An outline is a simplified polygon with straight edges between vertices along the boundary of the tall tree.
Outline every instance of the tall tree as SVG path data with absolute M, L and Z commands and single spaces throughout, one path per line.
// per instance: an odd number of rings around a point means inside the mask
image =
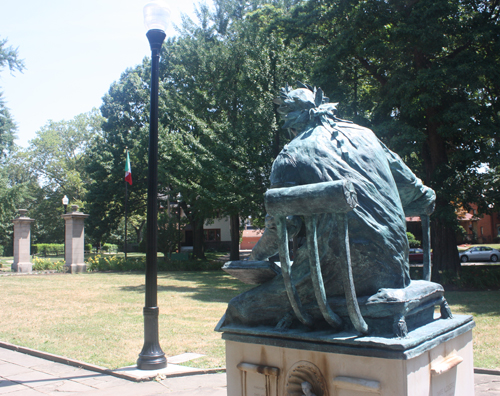
M 16 168 L 18 158 L 14 159 L 13 155 L 17 152 L 14 141 L 15 139 L 16 125 L 2 96 L 4 94 L 0 91 L 0 244 L 9 250 L 12 245 L 11 237 L 12 231 L 12 220 L 16 211 L 21 205 L 25 205 L 29 195 L 28 181 L 24 180 L 19 180 L 14 169 Z M 17 49 L 7 45 L 7 39 L 0 39 L 0 73 L 7 67 L 12 74 L 16 71 L 22 72 L 24 68 L 24 62 L 19 58 Z
M 4 161 L 7 156 L 9 152 L 11 152 L 14 146 L 15 135 L 16 129 L 16 125 L 4 100 L 2 97 L 2 93 L 0 91 L 0 161 Z
M 93 135 L 89 149 L 89 157 L 86 168 L 92 181 L 88 187 L 87 200 L 87 206 L 90 216 L 88 220 L 89 235 L 95 244 L 103 241 L 112 232 L 117 229 L 124 216 L 125 191 L 124 170 L 127 147 L 129 152 L 132 166 L 133 180 L 133 185 L 128 188 L 128 209 L 129 217 L 137 220 L 136 225 L 140 237 L 146 210 L 148 145 L 149 95 L 150 74 L 148 61 L 146 59 L 141 65 L 128 69 L 121 75 L 120 79 L 112 84 L 108 92 L 103 99 L 103 103 L 100 109 L 105 120 L 100 133 Z
M 204 220 L 216 213 L 231 217 L 231 259 L 237 259 L 239 254 L 240 219 L 252 215 L 261 215 L 263 208 L 262 196 L 268 184 L 267 180 L 273 158 L 279 150 L 279 136 L 283 133 L 280 129 L 272 102 L 279 89 L 285 82 L 303 75 L 306 57 L 297 54 L 291 46 L 287 47 L 277 35 L 268 33 L 263 27 L 266 14 L 272 6 L 257 2 L 232 2 L 217 0 L 214 4 L 214 11 L 210 12 L 208 7 L 201 5 L 198 10 L 198 25 L 186 18 L 179 40 L 168 42 L 163 64 L 164 76 L 164 86 L 170 94 L 168 111 L 170 115 L 162 120 L 170 132 L 166 138 L 170 143 L 165 153 L 172 186 L 181 192 L 186 207 L 197 224 L 196 230 L 200 231 Z
M 12 219 L 15 217 L 17 210 L 21 208 L 32 209 L 34 206 L 35 197 L 39 190 L 39 187 L 36 179 L 31 173 L 26 165 L 28 161 L 24 152 L 14 148 L 4 160 L 0 163 L 0 246 L 4 246 L 4 254 L 13 255 L 12 249 L 13 243 L 12 239 L 13 229 Z M 32 216 L 32 210 L 27 214 Z
M 434 278 L 438 280 L 442 271 L 460 272 L 456 244 L 456 223 L 455 206 L 470 202 L 483 203 L 480 164 L 498 164 L 499 102 L 500 74 L 496 66 L 500 59 L 499 3 L 473 0 L 449 0 L 436 2 L 431 0 L 405 1 L 355 0 L 329 0 L 322 2 L 307 1 L 298 6 L 282 26 L 291 38 L 301 37 L 304 47 L 321 55 L 322 61 L 315 65 L 316 79 L 336 102 L 340 99 L 343 114 L 372 127 L 387 144 L 404 158 L 437 193 L 437 207 L 432 219 L 432 238 L 434 250 Z
M 63 208 L 61 202 L 62 196 L 67 195 L 71 204 L 76 204 L 83 209 L 87 190 L 90 180 L 86 167 L 89 142 L 94 134 L 100 133 L 102 118 L 95 108 L 92 112 L 78 115 L 69 121 L 50 121 L 38 131 L 35 138 L 30 141 L 30 145 L 26 152 L 26 157 L 29 168 L 38 181 L 40 188 L 36 193 L 36 203 L 33 213 L 37 220 L 34 225 L 33 232 L 34 239 L 38 242 L 63 241 L 63 228 L 60 223 L 52 221 L 62 213 Z
M 15 136 L 16 126 L 2 97 L 3 94 L 0 91 L 0 161 L 5 159 L 7 152 L 13 148 Z M 7 39 L 0 39 L 0 73 L 6 68 L 8 68 L 12 74 L 16 71 L 22 72 L 25 68 L 24 61 L 19 58 L 18 49 L 11 46 L 7 46 Z

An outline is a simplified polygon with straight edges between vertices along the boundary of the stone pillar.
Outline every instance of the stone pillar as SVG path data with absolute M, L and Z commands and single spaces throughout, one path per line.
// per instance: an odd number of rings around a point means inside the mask
M 84 220 L 90 215 L 78 212 L 78 205 L 72 205 L 72 212 L 62 215 L 65 221 L 65 268 L 68 272 L 75 273 L 86 272 L 86 265 L 84 262 Z
M 13 220 L 14 226 L 14 244 L 13 248 L 14 254 L 14 259 L 11 269 L 16 272 L 32 272 L 32 264 L 30 261 L 30 245 L 31 241 L 30 237 L 31 231 L 31 224 L 34 220 L 26 216 L 27 210 L 25 209 L 19 209 L 19 216 Z

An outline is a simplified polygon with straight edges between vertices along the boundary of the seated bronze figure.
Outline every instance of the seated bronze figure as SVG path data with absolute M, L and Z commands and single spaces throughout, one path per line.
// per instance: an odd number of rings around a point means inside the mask
M 327 329 L 334 332 L 349 329 L 365 334 L 391 333 L 399 337 L 406 336 L 409 328 L 433 320 L 434 305 L 441 305 L 444 318 L 450 316 L 441 286 L 429 281 L 410 281 L 405 215 L 429 216 L 434 208 L 435 192 L 421 182 L 397 155 L 390 150 L 368 129 L 338 118 L 334 115 L 336 104 L 330 104 L 321 90 L 301 84 L 298 89 L 284 88 L 276 102 L 285 121 L 284 125 L 294 136 L 274 161 L 270 178 L 271 189 L 266 193 L 266 228 L 262 238 L 254 248 L 248 261 L 228 263 L 224 269 L 237 276 L 240 271 L 264 267 L 267 259 L 280 252 L 281 268 L 274 268 L 270 277 L 262 280 L 260 285 L 231 300 L 226 313 L 217 327 L 220 331 L 257 332 L 264 328 L 282 332 L 297 330 L 308 331 Z M 300 230 L 302 222 L 306 223 L 307 240 L 290 263 L 287 241 Z

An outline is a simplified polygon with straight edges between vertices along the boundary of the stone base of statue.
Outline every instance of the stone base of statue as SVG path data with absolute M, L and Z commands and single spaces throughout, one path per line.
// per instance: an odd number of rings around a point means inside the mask
M 226 359 L 228 396 L 276 396 L 280 395 L 355 396 L 374 394 L 387 396 L 440 395 L 468 396 L 474 394 L 472 341 L 472 329 L 475 325 L 471 316 L 456 316 L 449 319 L 437 318 L 432 322 L 409 332 L 406 338 L 391 338 L 367 336 L 346 332 L 329 335 L 325 332 L 315 332 L 280 335 L 267 330 L 249 335 L 242 332 L 224 332 L 223 337 L 226 341 Z

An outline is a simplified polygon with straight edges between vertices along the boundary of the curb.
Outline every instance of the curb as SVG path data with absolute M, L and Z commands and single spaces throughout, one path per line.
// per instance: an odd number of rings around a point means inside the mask
M 151 381 L 156 378 L 156 374 L 139 378 L 122 373 L 119 373 L 109 369 L 65 357 L 20 346 L 1 341 L 0 342 L 0 348 L 6 349 L 41 358 L 58 363 L 68 365 L 74 367 L 81 368 L 96 372 L 113 376 L 135 382 Z M 203 369 L 181 373 L 166 374 L 165 376 L 168 378 L 205 374 L 210 374 L 226 372 L 226 368 L 218 368 L 214 369 Z M 474 368 L 474 374 L 482 374 L 500 376 L 500 370 L 494 369 Z
M 500 370 L 494 369 L 475 368 L 474 369 L 474 373 L 476 374 L 480 374 L 495 375 L 500 376 Z
M 135 382 L 151 381 L 156 379 L 157 374 L 153 374 L 150 376 L 145 376 L 140 378 L 122 373 L 116 372 L 110 369 L 61 356 L 24 347 L 0 341 L 0 348 L 8 349 L 14 351 L 41 358 L 58 363 L 63 364 L 96 372 Z M 181 373 L 163 374 L 167 378 L 171 378 L 196 375 L 205 374 L 212 374 L 226 372 L 226 368 L 218 368 L 216 369 L 202 369 Z

